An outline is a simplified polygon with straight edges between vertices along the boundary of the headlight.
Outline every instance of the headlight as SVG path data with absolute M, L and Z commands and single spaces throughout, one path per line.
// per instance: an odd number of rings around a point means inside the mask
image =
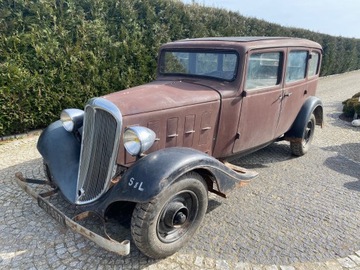
M 78 129 L 79 128 L 83 125 L 83 121 L 84 111 L 79 109 L 66 109 L 61 112 L 60 120 L 61 119 L 63 126 L 64 127 L 66 131 L 71 132 Z
M 134 126 L 126 129 L 123 136 L 124 146 L 128 153 L 133 156 L 137 156 L 143 153 L 149 149 L 153 144 L 156 138 L 156 134 L 152 130 L 145 127 L 138 126 Z

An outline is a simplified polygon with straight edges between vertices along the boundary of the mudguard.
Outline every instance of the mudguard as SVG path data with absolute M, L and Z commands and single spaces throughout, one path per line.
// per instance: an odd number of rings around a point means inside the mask
M 103 212 L 110 203 L 117 201 L 147 202 L 159 194 L 181 176 L 189 171 L 198 170 L 206 171 L 215 182 L 219 192 L 225 196 L 228 193 L 244 180 L 249 180 L 257 175 L 245 174 L 240 174 L 230 169 L 216 159 L 202 152 L 189 148 L 173 147 L 175 148 L 167 148 L 151 153 L 139 160 L 122 175 L 119 183 L 115 186 L 101 199 L 103 206 L 102 205 Z M 99 210 L 99 204 L 97 204 L 97 210 Z
M 310 96 L 305 102 L 299 112 L 291 128 L 285 134 L 285 139 L 290 140 L 296 138 L 302 138 L 306 125 L 310 118 L 312 113 L 314 113 L 316 118 L 316 124 L 318 125 L 322 125 L 323 121 L 323 108 L 322 103 L 320 99 L 314 96 Z
M 159 194 L 181 176 L 189 171 L 198 170 L 201 174 L 205 173 L 214 183 L 214 192 L 220 195 L 225 196 L 238 185 L 255 177 L 258 174 L 246 173 L 238 173 L 224 165 L 222 162 L 200 151 L 189 148 L 176 147 L 172 148 L 167 148 L 154 152 L 136 161 L 121 177 L 120 182 L 111 188 L 100 199 L 93 203 L 78 207 L 103 214 L 107 207 L 113 202 L 119 201 L 142 202 L 147 202 Z M 43 131 L 38 141 L 38 149 L 48 166 L 51 173 L 52 180 L 60 189 L 65 198 L 71 202 L 75 201 L 81 143 L 74 134 L 66 131 L 63 127 L 61 121 L 56 121 Z
M 52 180 L 60 189 L 65 197 L 71 202 L 75 202 L 75 196 L 79 164 L 81 143 L 76 138 L 74 134 L 68 132 L 64 129 L 60 120 L 58 120 L 47 127 L 42 133 L 38 141 L 37 146 L 38 149 L 49 168 L 52 176 Z

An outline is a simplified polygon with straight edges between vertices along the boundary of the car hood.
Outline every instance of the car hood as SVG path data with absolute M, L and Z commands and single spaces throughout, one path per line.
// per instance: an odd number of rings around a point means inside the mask
M 182 81 L 155 81 L 150 83 L 106 95 L 103 97 L 116 105 L 120 110 L 123 116 L 138 114 L 181 107 L 214 101 L 220 99 L 219 93 L 215 90 L 206 86 Z

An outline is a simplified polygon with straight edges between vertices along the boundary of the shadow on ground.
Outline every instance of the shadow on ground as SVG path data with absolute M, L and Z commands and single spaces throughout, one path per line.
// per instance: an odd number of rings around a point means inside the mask
M 347 175 L 357 179 L 357 181 L 345 183 L 344 186 L 346 188 L 357 191 L 360 191 L 360 143 L 347 143 L 349 144 L 344 144 L 336 146 L 333 146 L 322 148 L 327 151 L 336 152 L 337 156 L 330 157 L 325 160 L 324 165 L 333 170 L 339 173 Z
M 272 165 L 272 163 L 276 163 L 286 161 L 295 158 L 291 153 L 290 147 L 288 142 L 275 142 L 264 148 L 252 153 L 248 154 L 244 156 L 235 156 L 229 159 L 230 162 L 243 167 L 250 169 L 266 168 Z

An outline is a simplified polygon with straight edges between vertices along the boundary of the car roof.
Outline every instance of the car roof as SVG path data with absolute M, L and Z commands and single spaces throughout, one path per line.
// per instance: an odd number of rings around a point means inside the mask
M 306 47 L 322 49 L 321 45 L 316 42 L 306 39 L 290 37 L 282 37 L 248 36 L 243 37 L 208 37 L 200 38 L 184 39 L 168 43 L 163 47 L 170 47 L 174 46 L 187 47 L 196 46 L 194 47 L 206 46 L 210 46 L 216 48 L 222 47 L 223 46 L 242 47 L 246 50 L 249 50 L 259 48 L 287 47 Z
M 270 40 L 288 39 L 290 38 L 282 37 L 274 37 L 256 36 L 247 36 L 243 37 L 206 37 L 202 38 L 184 39 L 179 41 L 219 41 L 238 42 L 249 42 L 253 41 Z

